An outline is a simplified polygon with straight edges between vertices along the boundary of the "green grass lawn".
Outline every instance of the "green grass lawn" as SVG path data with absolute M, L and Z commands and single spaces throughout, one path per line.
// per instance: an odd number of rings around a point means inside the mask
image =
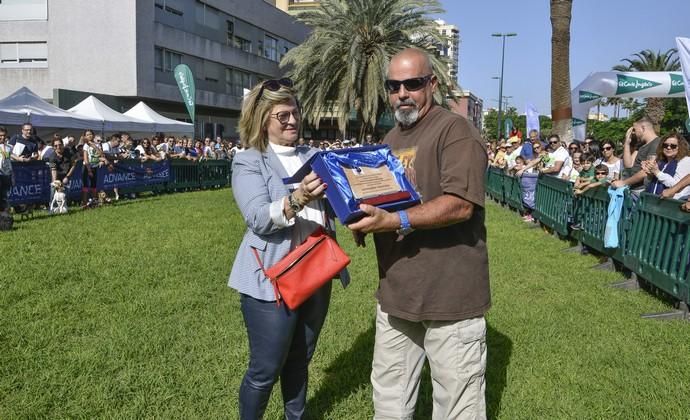
M 0 418 L 237 418 L 237 388 L 247 363 L 247 343 L 237 295 L 225 285 L 244 227 L 229 189 L 160 196 L 57 217 L 40 217 L 15 224 L 15 231 L 0 233 Z M 561 252 L 569 245 L 535 229 L 527 229 L 515 214 L 488 203 L 488 221 L 493 307 L 489 313 L 487 395 L 491 419 L 689 418 L 690 355 L 687 323 L 641 320 L 639 314 L 668 310 L 670 306 L 644 292 L 626 292 L 606 287 L 621 275 L 593 270 L 596 258 Z M 357 250 L 345 234 L 340 239 L 353 261 L 350 267 L 353 281 L 349 288 L 334 287 L 332 305 L 310 373 L 309 408 L 314 419 L 367 419 L 373 415 L 369 377 L 373 340 L 374 294 L 377 284 L 373 246 Z M 431 417 L 431 385 L 427 377 L 422 383 L 417 418 Z M 265 418 L 277 420 L 281 416 L 279 391 L 276 387 Z

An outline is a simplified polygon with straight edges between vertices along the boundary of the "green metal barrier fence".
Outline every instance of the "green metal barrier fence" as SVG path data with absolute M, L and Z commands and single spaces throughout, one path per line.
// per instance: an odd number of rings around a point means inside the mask
M 171 181 L 168 185 L 168 190 L 175 191 L 198 188 L 199 186 L 199 165 L 197 162 L 185 160 L 171 160 L 171 166 L 172 176 Z
M 610 198 L 607 187 L 602 186 L 590 190 L 576 197 L 574 207 L 575 211 L 574 218 L 580 229 L 572 232 L 573 237 L 588 247 L 600 253 L 608 256 L 622 263 L 624 254 L 623 250 L 627 242 L 630 220 L 633 204 L 628 189 L 625 193 L 622 212 L 618 225 L 618 232 L 619 248 L 604 248 L 604 237 L 608 214 Z
M 541 223 L 563 236 L 570 236 L 593 250 L 616 260 L 640 278 L 684 304 L 686 308 L 690 303 L 690 214 L 679 211 L 680 201 L 664 199 L 644 192 L 636 204 L 631 194 L 626 191 L 618 229 L 619 248 L 613 249 L 604 247 L 604 237 L 610 199 L 607 187 L 595 188 L 575 198 L 571 183 L 551 176 L 541 176 L 537 185 L 535 210 L 533 214 Z M 491 169 L 487 173 L 487 193 L 501 204 L 507 202 L 512 208 L 521 209 L 516 204 L 516 191 L 520 191 L 520 185 L 504 179 L 510 178 Z M 579 229 L 570 232 L 570 222 L 578 223 Z M 500 184 L 504 190 L 501 194 L 495 193 Z
M 627 267 L 650 283 L 686 304 L 690 302 L 689 288 L 690 238 L 690 233 L 688 228 L 690 224 L 690 215 L 679 210 L 681 202 L 674 200 L 663 200 L 653 195 L 642 193 L 631 224 L 631 231 L 629 244 L 625 251 L 624 262 Z
M 501 204 L 505 202 L 503 188 L 503 177 L 504 175 L 502 170 L 494 167 L 488 169 L 487 184 L 486 189 L 490 196 L 495 200 Z
M 573 187 L 571 183 L 553 176 L 540 176 L 537 186 L 536 195 L 536 204 L 533 216 L 543 224 L 550 228 L 562 236 L 568 236 L 569 232 L 569 223 L 572 219 L 573 205 Z
M 200 162 L 198 166 L 199 174 L 199 184 L 202 188 L 217 187 L 229 185 L 230 181 L 230 162 L 223 160 L 209 160 Z
M 198 162 L 183 160 L 171 160 L 172 181 L 167 184 L 166 190 L 171 191 L 177 191 L 189 189 L 229 186 L 231 181 L 231 162 L 224 160 L 209 160 Z
M 520 182 L 520 178 L 515 176 L 504 175 L 504 190 L 505 200 L 508 206 L 513 209 L 521 213 L 523 209 L 522 202 L 522 192 Z

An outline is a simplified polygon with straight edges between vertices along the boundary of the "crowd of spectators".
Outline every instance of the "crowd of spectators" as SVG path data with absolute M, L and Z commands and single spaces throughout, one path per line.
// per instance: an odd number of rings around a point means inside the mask
M 0 208 L 0 212 L 6 212 L 9 206 L 7 199 L 9 190 L 14 182 L 11 167 L 11 163 L 43 161 L 49 167 L 51 176 L 51 201 L 55 190 L 55 182 L 59 181 L 63 185 L 67 185 L 72 177 L 79 176 L 83 181 L 81 205 L 85 208 L 110 202 L 110 198 L 96 191 L 96 172 L 99 167 L 112 165 L 121 160 L 137 160 L 143 162 L 158 162 L 168 159 L 184 160 L 198 162 L 208 160 L 232 160 L 235 155 L 245 149 L 239 140 L 218 137 L 214 139 L 207 137 L 202 140 L 184 136 L 157 134 L 135 140 L 129 133 L 117 133 L 104 137 L 92 130 L 85 130 L 78 138 L 72 135 L 62 136 L 54 133 L 48 142 L 38 136 L 34 127 L 28 123 L 22 126 L 20 132 L 10 136 L 5 127 L 0 127 Z M 376 144 L 374 139 L 370 134 L 360 143 L 356 139 L 314 140 L 299 139 L 299 144 L 306 145 L 324 150 L 330 150 Z M 119 191 L 115 188 L 112 200 L 120 200 Z M 81 173 L 74 173 L 79 162 L 83 163 Z
M 643 117 L 627 130 L 621 149 L 617 149 L 617 143 L 609 139 L 598 141 L 591 137 L 567 144 L 556 134 L 548 135 L 543 142 L 536 130 L 531 131 L 528 138 L 524 140 L 515 132 L 506 141 L 486 143 L 490 167 L 501 168 L 507 173 L 521 178 L 536 177 L 541 174 L 555 176 L 573 183 L 574 193 L 578 195 L 594 188 L 611 186 L 615 188 L 627 187 L 636 196 L 643 191 L 663 197 L 687 201 L 690 197 L 690 159 L 687 141 L 679 132 L 672 132 L 662 137 L 658 136 L 651 120 L 647 117 Z M 531 212 L 534 207 L 525 202 L 525 221 L 532 222 Z M 523 189 L 536 188 L 536 182 L 520 182 Z M 690 203 L 684 203 L 681 209 L 690 212 Z

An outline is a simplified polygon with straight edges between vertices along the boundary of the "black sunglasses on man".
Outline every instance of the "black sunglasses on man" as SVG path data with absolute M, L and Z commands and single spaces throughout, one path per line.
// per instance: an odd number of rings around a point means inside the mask
M 385 80 L 385 86 L 387 90 L 391 93 L 395 93 L 399 91 L 401 85 L 404 86 L 407 91 L 417 91 L 423 88 L 434 77 L 433 73 L 425 76 L 414 78 L 407 79 L 403 80 L 395 80 L 389 79 Z

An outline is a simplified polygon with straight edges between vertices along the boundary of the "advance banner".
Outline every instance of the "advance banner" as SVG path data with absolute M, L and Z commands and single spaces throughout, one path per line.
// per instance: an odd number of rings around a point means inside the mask
M 111 190 L 114 188 L 130 188 L 154 184 L 166 183 L 170 181 L 170 161 L 166 160 L 161 162 L 121 161 L 111 166 L 98 168 L 97 177 L 97 188 L 99 191 L 104 190 Z
M 573 122 L 573 138 L 582 142 L 586 135 L 586 123 L 590 108 L 596 105 L 604 99 L 612 97 L 641 98 L 657 97 L 661 98 L 672 97 L 683 97 L 685 93 L 685 87 L 682 72 L 618 72 L 608 71 L 593 73 L 582 82 L 571 92 Z
M 45 162 L 33 162 L 23 163 L 13 162 L 12 167 L 15 179 L 15 184 L 10 190 L 8 199 L 11 206 L 28 204 L 47 203 L 50 198 L 50 185 L 51 179 L 50 170 Z

